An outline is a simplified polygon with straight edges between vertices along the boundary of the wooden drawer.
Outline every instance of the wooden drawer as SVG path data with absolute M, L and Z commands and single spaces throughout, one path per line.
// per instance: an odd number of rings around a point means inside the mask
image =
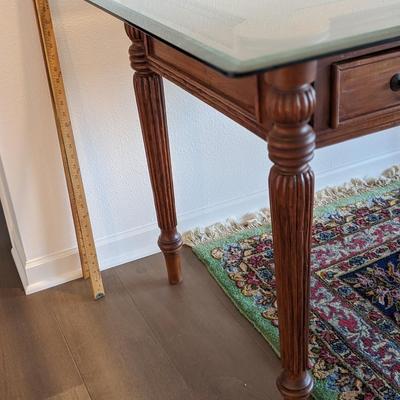
M 391 81 L 400 71 L 400 50 L 396 50 L 385 53 L 378 54 L 333 64 L 333 79 L 331 124 L 334 129 L 346 124 L 356 123 L 359 118 L 367 114 L 371 116 L 399 111 L 400 107 L 400 91 L 392 90 L 396 87 L 391 88 Z

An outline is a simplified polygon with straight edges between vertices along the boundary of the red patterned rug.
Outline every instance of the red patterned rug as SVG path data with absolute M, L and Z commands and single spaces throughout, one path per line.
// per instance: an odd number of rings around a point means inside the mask
M 312 373 L 315 381 L 314 397 L 318 399 L 400 399 L 400 183 L 398 176 L 371 184 L 361 184 L 361 188 L 334 191 L 338 200 L 315 209 L 312 258 L 310 342 L 309 353 Z M 194 251 L 238 308 L 254 325 L 279 354 L 279 342 L 272 240 L 269 225 L 246 229 L 231 224 L 231 229 L 239 232 L 215 240 L 208 240 L 198 232 L 190 236 Z M 223 232 L 222 224 L 204 234 L 210 238 L 211 231 Z M 329 193 L 325 192 L 320 198 L 326 198 Z M 345 193 L 358 193 L 347 197 Z

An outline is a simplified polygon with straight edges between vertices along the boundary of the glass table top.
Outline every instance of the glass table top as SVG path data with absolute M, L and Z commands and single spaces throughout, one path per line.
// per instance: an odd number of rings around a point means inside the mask
M 322 56 L 400 38 L 400 0 L 85 0 L 159 38 L 175 47 L 229 75 L 244 75 Z

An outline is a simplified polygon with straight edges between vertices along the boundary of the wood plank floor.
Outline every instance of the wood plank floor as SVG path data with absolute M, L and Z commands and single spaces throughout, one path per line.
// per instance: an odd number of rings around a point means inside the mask
M 107 295 L 105 299 L 95 302 L 90 298 L 89 283 L 79 280 L 27 297 L 23 293 L 10 253 L 10 244 L 4 232 L 4 221 L 0 217 L 0 241 L 0 400 L 44 400 L 126 400 L 258 400 L 279 399 L 274 382 L 280 369 L 278 360 L 264 340 L 239 313 L 189 249 L 183 249 L 185 280 L 182 285 L 171 287 L 167 283 L 161 254 L 156 255 L 103 272 Z

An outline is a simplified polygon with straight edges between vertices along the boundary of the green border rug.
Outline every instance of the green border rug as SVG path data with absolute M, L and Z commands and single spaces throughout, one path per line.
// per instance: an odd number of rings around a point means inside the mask
M 400 167 L 393 167 L 377 179 L 353 181 L 340 187 L 330 188 L 316 194 L 316 207 L 314 211 L 310 332 L 310 362 L 315 384 L 313 396 L 318 399 L 400 399 L 400 270 Z M 216 224 L 204 230 L 197 229 L 184 235 L 184 240 L 193 250 L 238 309 L 254 325 L 279 356 L 279 340 L 272 243 L 269 211 L 265 209 L 258 213 L 245 216 L 242 221 L 228 221 L 224 224 Z

